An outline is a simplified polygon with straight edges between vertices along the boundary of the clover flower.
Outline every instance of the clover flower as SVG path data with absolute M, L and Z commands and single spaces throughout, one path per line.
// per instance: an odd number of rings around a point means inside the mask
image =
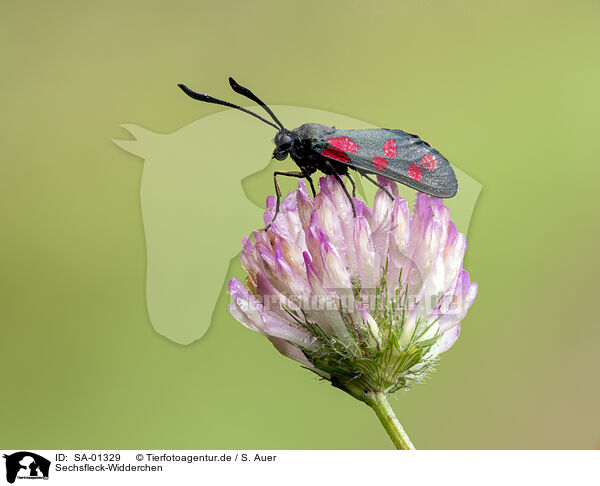
M 439 356 L 453 345 L 460 333 L 460 323 L 477 295 L 477 283 L 471 283 L 468 272 L 462 268 L 467 238 L 458 232 L 442 200 L 418 193 L 411 215 L 406 199 L 399 198 L 396 184 L 381 177 L 378 182 L 394 195 L 393 201 L 381 188 L 377 191 L 372 209 L 359 199 L 354 199 L 356 218 L 342 188 L 333 176 L 320 178 L 320 191 L 313 200 L 308 193 L 303 182 L 281 202 L 280 213 L 269 229 L 254 232 L 254 242 L 246 236 L 242 241 L 241 263 L 248 275 L 244 287 L 235 277 L 228 283 L 232 301 L 228 310 L 239 322 L 267 337 L 278 351 L 301 364 L 373 408 L 398 448 L 413 448 L 386 400 L 388 394 L 422 381 L 435 364 Z M 270 223 L 275 212 L 275 197 L 269 196 L 264 224 Z

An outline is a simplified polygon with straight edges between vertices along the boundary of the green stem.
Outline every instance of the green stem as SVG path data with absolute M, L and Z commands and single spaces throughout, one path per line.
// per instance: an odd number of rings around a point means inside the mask
M 401 425 L 388 402 L 386 395 L 382 393 L 369 393 L 364 401 L 373 409 L 395 446 L 399 450 L 413 450 L 415 449 L 408 436 Z

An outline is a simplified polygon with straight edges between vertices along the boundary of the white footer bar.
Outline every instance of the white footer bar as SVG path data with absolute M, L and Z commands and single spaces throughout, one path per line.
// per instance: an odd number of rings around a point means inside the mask
M 481 486 L 533 484 L 555 485 L 575 484 L 579 486 L 600 484 L 600 451 L 279 451 L 224 450 L 201 451 L 158 451 L 42 450 L 20 451 L 3 451 L 6 476 L 0 479 L 0 485 L 6 480 L 20 486 L 35 486 L 37 480 L 44 481 L 40 486 L 62 485 L 106 485 L 109 480 L 111 486 L 136 484 L 151 485 L 196 485 L 201 484 L 278 485 L 372 485 L 377 483 L 411 485 L 474 485 Z

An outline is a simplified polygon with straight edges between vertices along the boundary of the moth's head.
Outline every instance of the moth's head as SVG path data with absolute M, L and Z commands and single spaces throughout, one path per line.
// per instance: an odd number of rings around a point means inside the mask
M 284 160 L 293 147 L 294 139 L 291 132 L 284 129 L 279 131 L 275 137 L 274 142 L 276 147 L 273 153 L 273 157 L 279 161 Z

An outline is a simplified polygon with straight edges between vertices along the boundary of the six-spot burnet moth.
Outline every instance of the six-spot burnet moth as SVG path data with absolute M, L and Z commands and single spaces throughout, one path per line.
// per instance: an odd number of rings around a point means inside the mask
M 394 198 L 386 188 L 380 185 L 370 174 L 377 174 L 401 183 L 426 194 L 443 198 L 453 197 L 457 192 L 458 187 L 455 174 L 447 159 L 418 136 L 396 129 L 338 129 L 314 123 L 308 123 L 291 130 L 285 128 L 269 107 L 248 89 L 240 85 L 230 76 L 229 82 L 233 90 L 260 105 L 270 116 L 274 123 L 243 107 L 192 90 L 182 84 L 177 85 L 191 98 L 201 101 L 231 107 L 247 113 L 274 127 L 278 132 L 273 140 L 276 147 L 272 156 L 281 162 L 290 154 L 300 171 L 274 171 L 274 182 L 277 198 L 275 215 L 265 230 L 269 227 L 278 215 L 281 197 L 277 175 L 308 179 L 314 197 L 315 189 L 311 176 L 317 170 L 335 177 L 349 199 L 354 213 L 354 203 L 340 176 L 346 176 L 353 187 L 353 197 L 356 191 L 356 186 L 347 169 L 353 169 Z

